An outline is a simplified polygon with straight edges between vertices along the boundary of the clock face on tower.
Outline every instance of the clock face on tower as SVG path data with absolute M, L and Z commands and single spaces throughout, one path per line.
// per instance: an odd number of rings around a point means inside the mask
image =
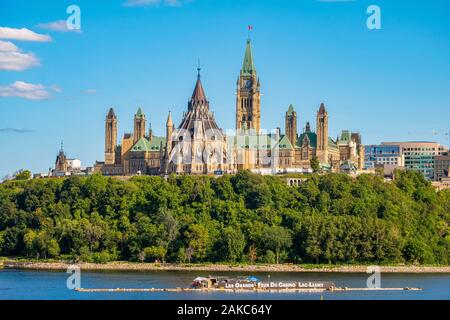
M 244 86 L 246 87 L 244 88 L 250 89 L 252 86 L 252 80 L 246 80 Z

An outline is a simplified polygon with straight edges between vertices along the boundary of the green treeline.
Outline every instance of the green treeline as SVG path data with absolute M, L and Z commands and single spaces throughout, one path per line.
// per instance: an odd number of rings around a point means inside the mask
M 312 175 L 300 186 L 289 187 L 282 177 L 256 175 L 243 170 L 236 175 L 219 177 L 197 176 L 171 176 L 166 180 L 160 177 L 142 176 L 125 181 L 99 176 L 11 181 L 0 184 L 0 256 L 25 256 L 31 258 L 60 258 L 78 261 L 106 262 L 112 260 L 181 262 L 312 263 L 405 263 L 450 264 L 450 190 L 438 192 L 417 172 L 399 172 L 395 182 L 389 183 L 374 175 L 361 175 L 356 180 L 342 174 Z

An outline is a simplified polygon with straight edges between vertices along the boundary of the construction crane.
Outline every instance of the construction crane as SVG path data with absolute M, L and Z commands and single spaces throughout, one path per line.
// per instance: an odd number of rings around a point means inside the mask
M 448 148 L 450 152 L 450 131 L 449 131 L 444 134 L 448 136 L 449 143 L 448 146 Z
M 447 136 L 448 138 L 448 147 L 450 152 L 450 131 L 439 131 L 434 129 L 429 132 L 411 132 L 407 134 L 410 135 L 426 135 L 443 136 Z M 448 130 L 447 128 L 446 130 Z

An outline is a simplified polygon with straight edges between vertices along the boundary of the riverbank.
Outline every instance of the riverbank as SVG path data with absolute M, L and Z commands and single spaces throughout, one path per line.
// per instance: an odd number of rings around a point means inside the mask
M 333 266 L 325 265 L 302 265 L 286 264 L 272 265 L 263 264 L 251 265 L 237 264 L 233 265 L 221 264 L 174 264 L 118 262 L 111 262 L 106 264 L 86 263 L 80 263 L 76 264 L 83 270 L 100 271 L 198 271 L 221 272 L 227 271 L 251 273 L 260 272 L 315 272 L 329 273 L 333 272 L 344 273 L 366 273 L 368 266 L 360 265 L 337 265 Z M 71 263 L 59 262 L 31 262 L 3 261 L 3 268 L 8 269 L 52 270 L 66 270 Z M 380 266 L 382 273 L 450 273 L 450 266 L 428 266 L 399 265 L 395 266 Z

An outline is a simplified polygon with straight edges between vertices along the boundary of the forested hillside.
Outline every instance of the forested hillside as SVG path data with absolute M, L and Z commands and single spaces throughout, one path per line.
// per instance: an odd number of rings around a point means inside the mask
M 11 181 L 0 184 L 0 256 L 26 256 L 30 258 L 63 258 L 68 260 L 102 262 L 114 260 L 184 262 L 342 263 L 429 263 L 450 264 L 450 190 L 437 193 L 419 173 L 402 171 L 394 183 L 385 183 L 378 176 L 364 175 L 354 179 L 342 174 L 312 175 L 299 187 L 288 187 L 282 177 L 260 176 L 244 171 L 238 174 L 219 178 L 203 176 L 172 176 L 165 180 L 161 177 L 141 176 L 125 181 L 99 176 Z

